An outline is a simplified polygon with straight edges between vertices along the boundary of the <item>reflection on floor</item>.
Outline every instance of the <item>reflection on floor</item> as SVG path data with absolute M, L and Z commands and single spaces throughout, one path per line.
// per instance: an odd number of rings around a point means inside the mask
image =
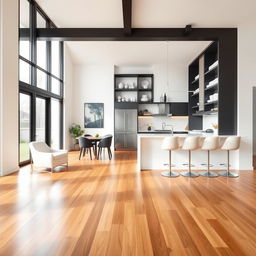
M 254 172 L 244 171 L 238 179 L 230 179 L 223 177 L 212 179 L 201 177 L 194 179 L 180 177 L 173 179 L 162 177 L 160 171 L 152 171 L 136 172 L 136 154 L 132 152 L 118 152 L 112 161 L 104 160 L 94 160 L 90 161 L 87 157 L 79 162 L 77 151 L 69 154 L 70 166 L 67 172 L 64 168 L 61 172 L 51 173 L 37 173 L 31 174 L 29 167 L 24 168 L 17 174 L 0 178 L 0 255 L 76 255 L 109 255 L 113 256 L 126 255 L 233 255 L 255 255 L 256 247 L 256 177 Z

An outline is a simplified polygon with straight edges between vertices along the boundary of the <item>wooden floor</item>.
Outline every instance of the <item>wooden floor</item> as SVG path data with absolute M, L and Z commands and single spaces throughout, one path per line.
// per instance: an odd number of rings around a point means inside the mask
M 151 255 L 201 255 L 205 256 L 214 255 L 256 255 L 256 177 L 254 172 L 245 171 L 241 173 L 241 177 L 236 179 L 228 179 L 224 177 L 213 179 L 202 177 L 194 179 L 180 177 L 175 179 L 171 179 L 160 176 L 160 171 L 150 171 L 136 172 L 136 156 L 134 152 L 118 152 L 112 161 L 105 160 L 91 161 L 87 158 L 78 162 L 78 152 L 73 152 L 69 154 L 70 164 L 69 170 L 55 173 L 36 173 L 31 175 L 28 167 L 23 169 L 17 174 L 0 178 L 0 255 L 6 256 L 19 255 L 49 256 L 66 255 L 109 255 L 113 256 L 132 255 L 146 256 Z

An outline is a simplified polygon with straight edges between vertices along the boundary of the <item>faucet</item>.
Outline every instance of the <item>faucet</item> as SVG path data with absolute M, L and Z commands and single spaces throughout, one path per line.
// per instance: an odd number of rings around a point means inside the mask
M 174 129 L 173 125 L 167 125 L 164 121 L 162 124 L 162 130 L 165 130 L 165 127 L 168 126 L 172 129 L 170 129 L 171 131 L 172 136 L 173 134 L 173 127 Z

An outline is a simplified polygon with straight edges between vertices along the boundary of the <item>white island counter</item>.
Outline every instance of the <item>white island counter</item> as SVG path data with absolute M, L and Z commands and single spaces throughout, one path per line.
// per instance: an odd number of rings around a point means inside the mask
M 168 151 L 162 150 L 161 148 L 162 140 L 167 136 L 171 136 L 173 135 L 167 134 L 156 134 L 137 134 L 137 168 L 139 171 L 144 170 L 159 170 L 168 169 L 168 166 L 163 165 L 168 163 Z M 172 163 L 176 166 L 172 169 L 183 170 L 186 168 L 183 164 L 188 163 L 188 152 L 180 150 L 176 151 L 173 151 L 172 158 Z M 195 166 L 194 169 L 201 170 L 206 169 L 200 164 L 207 163 L 207 151 L 196 150 L 198 151 L 192 151 L 192 162 Z M 220 165 L 220 163 L 226 163 L 226 151 L 216 150 L 211 152 L 211 164 L 215 165 L 211 168 L 217 170 L 224 169 Z M 181 145 L 186 136 L 197 136 L 201 137 L 201 142 L 207 136 L 214 136 L 211 134 L 201 133 L 203 134 L 174 134 L 173 136 L 178 136 L 180 139 Z M 238 165 L 235 152 L 231 152 L 231 168 L 235 169 Z M 222 143 L 227 136 L 220 136 L 220 142 Z

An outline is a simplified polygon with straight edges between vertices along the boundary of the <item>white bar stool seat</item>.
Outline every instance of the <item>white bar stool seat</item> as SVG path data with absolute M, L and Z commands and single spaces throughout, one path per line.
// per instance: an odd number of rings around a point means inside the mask
M 162 143 L 161 148 L 161 149 L 170 151 L 169 152 L 169 171 L 161 172 L 161 175 L 167 177 L 178 177 L 179 175 L 179 173 L 175 172 L 172 171 L 172 151 L 174 150 L 178 150 L 180 148 L 179 145 L 179 138 L 174 136 L 167 136 L 169 137 L 165 137 Z
M 230 172 L 230 152 L 231 150 L 235 150 L 239 149 L 240 145 L 240 141 L 241 137 L 239 136 L 231 136 L 226 138 L 224 143 L 221 148 L 221 150 L 223 150 L 227 151 L 227 169 L 228 170 L 219 172 L 219 175 L 227 177 L 236 178 L 234 177 L 239 177 L 239 174 L 232 172 Z
M 210 163 L 210 151 L 217 150 L 219 147 L 219 138 L 215 136 L 213 137 L 206 137 L 203 142 L 201 149 L 202 150 L 207 151 L 207 171 L 200 172 L 201 177 L 202 176 L 211 177 L 218 177 L 218 174 L 214 172 L 211 172 L 210 169 L 211 164 Z
M 193 151 L 199 149 L 199 137 L 193 136 L 187 136 L 184 141 L 181 149 L 189 152 L 188 153 L 189 156 L 188 171 L 181 172 L 181 175 L 187 177 L 198 177 L 199 175 L 198 173 L 194 172 L 191 171 L 191 166 L 192 168 L 191 161 L 191 151 Z

